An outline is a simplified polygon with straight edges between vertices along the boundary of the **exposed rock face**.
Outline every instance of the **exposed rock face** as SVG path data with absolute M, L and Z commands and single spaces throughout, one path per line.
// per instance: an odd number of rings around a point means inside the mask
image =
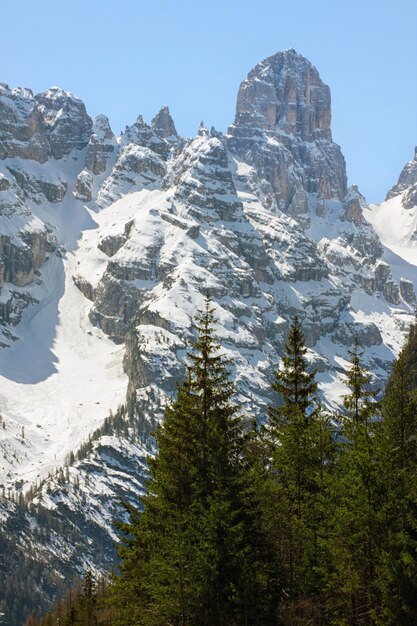
M 398 286 L 394 281 L 390 280 L 385 283 L 383 291 L 386 300 L 390 303 L 396 305 L 400 304 L 400 290 Z
M 382 339 L 381 332 L 375 324 L 371 322 L 365 324 L 352 322 L 348 324 L 344 322 L 337 326 L 337 331 L 333 334 L 332 339 L 338 343 L 342 343 L 349 346 L 353 345 L 355 338 L 358 340 L 360 346 L 369 348 L 373 346 L 378 346 L 382 344 Z
M 360 193 L 356 185 L 352 185 L 354 186 L 350 187 L 346 196 L 343 200 L 344 218 L 345 220 L 353 222 L 357 227 L 361 226 L 364 220 L 363 215 L 363 207 L 366 202 L 364 197 Z
M 400 280 L 400 292 L 402 299 L 416 309 L 417 304 L 417 300 L 412 281 L 402 278 Z
M 403 206 L 408 209 L 409 209 L 413 208 L 417 206 L 417 183 L 415 183 L 406 191 L 403 197 L 402 202 Z
M 19 177 L 7 179 L 3 176 L 3 184 L 0 193 L 0 248 L 1 270 L 0 291 L 5 282 L 20 287 L 24 287 L 32 282 L 35 270 L 40 267 L 45 260 L 47 252 L 54 248 L 54 238 L 50 231 L 42 221 L 34 217 L 24 203 L 26 191 L 18 186 Z M 9 311 L 11 303 L 7 306 Z
M 178 136 L 173 119 L 172 118 L 168 106 L 163 106 L 161 109 L 152 120 L 151 125 L 154 132 L 160 137 L 167 140 L 175 143 L 178 139 Z
M 417 205 L 417 146 L 416 146 L 413 160 L 409 161 L 404 167 L 399 177 L 398 181 L 387 194 L 386 200 L 390 199 L 406 191 L 408 192 L 407 196 L 405 199 L 404 205 L 407 209 Z
M 25 159 L 32 159 L 43 163 L 47 161 L 48 157 L 59 159 L 68 154 L 74 149 L 83 149 L 88 142 L 92 125 L 91 120 L 87 114 L 83 103 L 71 94 L 58 88 L 52 88 L 47 91 L 34 96 L 31 90 L 22 88 L 10 89 L 6 84 L 0 84 L 0 159 L 18 157 Z
M 54 203 L 58 203 L 62 201 L 67 191 L 68 186 L 66 181 L 61 179 L 57 176 L 52 175 L 50 180 L 46 180 L 44 176 L 39 177 L 30 173 L 23 167 L 8 165 L 7 168 L 14 178 L 20 188 L 24 193 L 25 198 L 30 199 L 37 204 L 41 204 L 44 200 Z
M 77 178 L 76 191 L 78 197 L 82 200 L 89 202 L 93 199 L 93 194 L 97 192 L 103 177 L 99 175 L 105 174 L 114 163 L 118 150 L 118 146 L 117 141 L 112 131 L 107 117 L 102 114 L 96 117 L 89 140 L 85 160 L 85 169 L 81 171 Z M 94 190 L 95 180 L 96 182 L 96 190 Z
M 117 145 L 117 141 L 112 131 L 107 116 L 100 115 L 96 117 L 88 144 L 85 165 L 86 169 L 96 175 L 103 173 L 107 167 L 109 158 L 113 153 Z
M 166 170 L 165 163 L 161 157 L 149 148 L 133 144 L 128 144 L 121 148 L 119 156 L 111 174 L 105 182 L 99 192 L 98 199 L 98 203 L 100 207 L 107 206 L 119 198 L 137 188 L 144 187 L 154 188 L 160 186 L 161 182 Z
M 28 292 L 16 291 L 12 286 L 20 288 L 28 287 L 34 282 L 35 274 L 47 258 L 47 253 L 53 251 L 56 245 L 57 233 L 38 216 L 38 206 L 42 213 L 45 206 L 60 205 L 66 198 L 69 186 L 74 184 L 74 176 L 81 167 L 84 149 L 89 141 L 92 124 L 83 103 L 73 95 L 58 88 L 53 88 L 34 96 L 29 89 L 11 89 L 3 83 L 0 87 L 0 257 L 1 261 L 0 288 L 4 288 L 0 304 L 0 317 L 4 324 L 18 324 L 24 308 L 37 299 Z M 3 336 L 10 336 L 10 331 L 4 327 Z
M 375 274 L 376 286 L 378 290 L 382 291 L 386 283 L 391 277 L 391 270 L 388 264 L 380 260 L 375 267 Z
M 136 122 L 131 126 L 126 128 L 121 141 L 121 147 L 131 144 L 145 147 L 157 154 L 166 161 L 173 144 L 179 140 L 176 134 L 170 135 L 166 139 L 164 130 L 160 128 L 159 124 L 165 123 L 169 126 L 170 122 L 166 120 L 167 115 L 170 118 L 169 112 L 163 113 L 160 112 L 154 120 L 154 124 L 151 126 L 144 122 L 143 117 L 139 115 Z
M 219 219 L 228 222 L 236 219 L 235 211 L 241 209 L 241 204 L 236 196 L 236 192 L 228 162 L 225 146 L 218 138 L 199 133 L 198 137 L 187 146 L 173 163 L 165 183 L 166 188 L 173 186 L 175 190 L 174 198 L 186 199 L 187 211 L 182 216 L 189 216 L 204 221 L 212 222 Z
M 54 87 L 45 92 L 38 94 L 35 98 L 38 104 L 38 109 L 41 113 L 43 117 L 43 121 L 47 136 L 49 140 L 49 153 L 54 159 L 59 159 L 68 154 L 74 149 L 80 150 L 86 146 L 89 140 L 92 126 L 91 118 L 87 115 L 84 103 L 73 95 L 58 88 Z
M 253 166 L 259 181 L 265 181 L 265 200 L 272 210 L 278 209 L 297 218 L 303 217 L 308 220 L 310 193 L 321 199 L 335 198 L 342 200 L 346 193 L 346 178 L 345 163 L 339 147 L 332 140 L 330 125 L 331 121 L 330 94 L 329 88 L 322 82 L 316 69 L 312 64 L 292 49 L 270 57 L 255 67 L 241 84 L 238 95 L 235 122 L 228 130 L 228 147 L 240 159 Z
M 320 361 L 321 372 L 332 371 L 331 358 L 320 353 L 321 340 L 334 342 L 334 353 L 349 343 L 347 335 L 356 333 L 361 318 L 359 300 L 366 296 L 379 299 L 387 309 L 413 301 L 412 288 L 405 282 L 397 285 L 387 264 L 383 264 L 381 242 L 363 216 L 367 203 L 356 187 L 346 188 L 345 162 L 338 146 L 332 141 L 330 92 L 313 65 L 292 49 L 270 57 L 255 67 L 240 86 L 235 120 L 226 136 L 201 124 L 195 139 L 186 141 L 179 137 L 167 106 L 162 108 L 148 125 L 140 115 L 117 142 L 105 116 L 98 116 L 93 125 L 80 100 L 56 87 L 35 97 L 29 90 L 12 90 L 2 86 L 3 133 L 0 138 L 4 157 L 0 175 L 0 199 L 5 217 L 21 219 L 12 232 L 4 232 L 1 257 L 0 284 L 29 285 L 53 246 L 54 233 L 32 214 L 47 204 L 67 207 L 87 205 L 95 212 L 91 250 L 97 255 L 99 271 L 84 274 L 82 264 L 73 274 L 73 281 L 93 305 L 88 318 L 120 344 L 133 323 L 160 328 L 179 336 L 182 342 L 188 337 L 191 316 L 207 288 L 227 319 L 226 336 L 232 351 L 261 351 L 266 365 L 253 389 L 265 407 L 268 397 L 258 390 L 267 384 L 272 362 L 277 361 L 292 314 L 301 315 L 312 360 Z M 384 332 L 367 318 L 363 335 L 368 346 L 379 346 L 384 340 Z M 257 375 L 241 356 L 236 356 L 250 388 Z M 75 149 L 78 157 L 62 169 L 49 167 L 48 158 L 64 164 Z M 26 165 L 35 153 L 40 167 Z M 142 349 L 142 375 L 148 361 Z M 132 204 L 126 209 L 125 196 Z M 134 383 L 141 387 L 140 375 Z
M 142 116 L 138 116 L 137 120 L 132 126 L 127 127 L 121 139 L 118 157 L 110 175 L 103 184 L 98 194 L 98 203 L 100 207 L 105 207 L 125 194 L 143 188 L 155 189 L 159 187 L 166 172 L 166 162 L 173 147 L 182 143 L 176 134 L 175 127 L 167 107 L 164 107 L 153 120 L 151 126 L 145 123 Z
M 364 206 L 363 211 L 366 218 L 373 226 L 381 243 L 384 247 L 383 260 L 377 263 L 375 270 L 376 287 L 384 296 L 387 301 L 394 305 L 402 304 L 415 311 L 416 304 L 415 281 L 417 261 L 416 249 L 417 233 L 417 149 L 416 147 L 414 159 L 405 165 L 399 177 L 398 183 L 388 192 L 386 200 L 379 205 Z M 400 278 L 399 285 L 393 280 L 393 275 Z M 390 262 L 396 270 L 391 272 Z
M 92 301 L 94 300 L 94 289 L 92 285 L 83 277 L 79 275 L 73 275 L 72 279 L 74 283 L 84 296 L 88 299 Z
M 364 199 L 356 188 L 351 189 L 343 201 L 324 201 L 321 214 L 313 213 L 311 234 L 290 217 L 280 212 L 276 215 L 262 204 L 262 190 L 248 183 L 247 168 L 235 169 L 234 155 L 228 152 L 225 138 L 210 132 L 202 124 L 195 139 L 187 143 L 180 153 L 169 161 L 162 190 L 144 191 L 131 198 L 133 219 L 127 227 L 117 223 L 113 226 L 118 235 L 100 237 L 98 245 L 111 259 L 95 290 L 91 319 L 116 340 L 121 342 L 132 323 L 136 320 L 139 343 L 145 333 L 147 339 L 135 357 L 135 366 L 131 368 L 134 388 L 148 390 L 156 377 L 156 335 L 161 328 L 167 331 L 166 340 L 175 336 L 182 346 L 188 336 L 191 317 L 207 288 L 220 309 L 220 317 L 227 322 L 222 337 L 238 366 L 242 382 L 264 408 L 268 402 L 267 381 L 271 374 L 271 357 L 282 349 L 289 318 L 297 312 L 302 318 L 306 342 L 323 373 L 331 371 L 330 361 L 323 359 L 319 347 L 321 340 L 332 341 L 334 354 L 350 345 L 357 335 L 369 349 L 383 345 L 383 333 L 372 320 L 360 321 L 360 306 L 355 302 L 365 294 L 384 300 L 386 306 L 399 303 L 399 289 L 392 279 L 389 266 L 381 262 L 382 247 L 371 227 L 362 217 Z M 255 376 L 250 364 L 261 351 L 266 368 Z M 171 394 L 171 375 L 161 378 L 160 394 Z M 327 230 L 337 233 L 331 239 L 317 236 Z M 170 351 L 170 358 L 181 368 L 179 356 Z
M 85 202 L 90 202 L 93 198 L 93 192 L 94 178 L 92 174 L 86 170 L 82 170 L 78 175 L 76 183 L 76 195 L 77 199 L 83 200 Z

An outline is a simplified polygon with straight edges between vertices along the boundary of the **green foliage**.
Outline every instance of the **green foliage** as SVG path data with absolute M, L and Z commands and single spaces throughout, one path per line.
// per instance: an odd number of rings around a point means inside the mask
M 32 614 L 25 626 L 111 626 L 186 626 L 415 626 L 417 619 L 417 331 L 414 325 L 403 349 L 395 363 L 381 404 L 376 401 L 371 376 L 363 364 L 363 353 L 356 341 L 350 353 L 350 364 L 343 379 L 349 390 L 343 399 L 344 411 L 331 421 L 318 402 L 315 375 L 309 368 L 299 319 L 293 318 L 281 367 L 272 385 L 281 403 L 271 408 L 269 425 L 259 427 L 254 420 L 249 429 L 240 416 L 227 363 L 214 336 L 214 315 L 209 299 L 195 324 L 197 338 L 190 355 L 186 377 L 155 433 L 159 453 L 149 461 L 149 478 L 141 512 L 127 503 L 128 521 L 118 525 L 123 532 L 120 571 L 108 587 L 96 585 L 91 573 L 41 620 Z M 130 419 L 123 408 L 104 426 L 130 432 Z M 333 425 L 338 421 L 340 426 L 336 437 Z M 12 588 L 6 598 L 13 600 Z
M 281 396 L 284 403 L 280 406 L 270 408 L 271 427 L 278 427 L 287 421 L 291 421 L 296 413 L 300 419 L 307 421 L 314 411 L 314 398 L 317 387 L 315 379 L 315 372 L 308 372 L 308 365 L 305 356 L 307 349 L 304 344 L 304 338 L 298 317 L 294 316 L 286 343 L 285 353 L 282 358 L 283 368 L 275 371 L 275 379 L 271 387 Z
M 360 351 L 357 338 L 355 338 L 353 349 L 348 351 L 351 359 L 351 366 L 347 372 L 345 382 L 349 389 L 349 393 L 343 397 L 343 403 L 347 411 L 345 418 L 345 430 L 349 440 L 356 432 L 361 433 L 361 429 L 356 430 L 356 426 L 363 423 L 367 427 L 369 426 L 368 422 L 375 416 L 378 410 L 378 406 L 375 400 L 377 393 L 371 387 L 372 376 L 370 374 L 362 364 L 363 352 Z
M 380 477 L 380 421 L 376 419 L 378 404 L 375 400 L 375 392 L 371 387 L 371 377 L 362 363 L 362 354 L 356 341 L 350 354 L 351 364 L 346 373 L 345 382 L 350 392 L 343 398 L 346 413 L 341 417 L 342 425 L 341 436 L 342 440 L 338 461 L 338 471 L 333 490 L 331 550 L 334 556 L 334 569 L 329 578 L 329 586 L 337 606 L 335 623 L 357 625 L 374 623 L 372 615 L 378 605 L 379 599 L 375 582 L 382 535 L 379 512 L 383 499 Z
M 290 329 L 282 369 L 276 372 L 273 388 L 281 395 L 282 405 L 270 409 L 271 420 L 268 432 L 272 450 L 272 467 L 279 503 L 278 511 L 280 540 L 280 561 L 286 565 L 285 588 L 286 601 L 279 611 L 284 623 L 303 624 L 316 613 L 318 619 L 323 619 L 324 601 L 321 597 L 322 579 L 329 557 L 326 542 L 326 510 L 331 483 L 330 478 L 333 466 L 334 448 L 330 420 L 322 411 L 315 397 L 317 386 L 314 372 L 309 372 L 304 341 L 298 318 L 295 316 Z
M 106 584 L 102 578 L 98 584 L 92 572 L 88 569 L 82 582 L 78 581 L 74 587 L 67 591 L 63 599 L 59 599 L 53 608 L 42 617 L 38 618 L 36 612 L 33 612 L 26 622 L 24 626 L 110 626 L 114 623 L 113 614 L 113 610 L 106 605 L 105 599 L 108 593 Z
M 408 340 L 394 364 L 382 405 L 383 423 L 382 455 L 383 459 L 382 472 L 386 496 L 384 506 L 381 512 L 382 522 L 389 531 L 385 537 L 378 574 L 378 583 L 382 596 L 382 609 L 379 615 L 379 624 L 394 625 L 400 623 L 408 626 L 417 623 L 417 444 L 416 337 L 416 329 L 413 325 L 409 334 Z
M 270 583 L 263 575 L 265 557 L 262 531 L 256 528 L 256 501 L 249 465 L 245 458 L 246 437 L 242 420 L 232 399 L 234 387 L 229 378 L 227 363 L 221 354 L 213 333 L 214 318 L 209 299 L 196 320 L 197 339 L 189 358 L 188 377 L 179 388 L 176 400 L 166 410 L 164 424 L 158 427 L 155 435 L 158 445 L 158 455 L 149 461 L 149 478 L 146 494 L 143 498 L 144 513 L 131 510 L 131 521 L 121 529 L 128 534 L 120 550 L 122 574 L 114 581 L 113 596 L 120 624 L 178 624 L 221 625 L 268 623 L 272 609 L 264 603 L 256 603 Z

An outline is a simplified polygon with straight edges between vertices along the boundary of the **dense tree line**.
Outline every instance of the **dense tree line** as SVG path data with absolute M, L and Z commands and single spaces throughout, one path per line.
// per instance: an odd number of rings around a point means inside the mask
M 240 413 L 228 365 L 214 336 L 214 312 L 209 300 L 196 319 L 197 340 L 189 357 L 188 373 L 173 402 L 166 410 L 164 423 L 155 432 L 159 453 L 149 461 L 149 478 L 142 512 L 129 506 L 129 522 L 121 524 L 120 571 L 99 594 L 91 577 L 72 597 L 72 608 L 59 607 L 39 621 L 34 615 L 27 624 L 150 626 L 165 625 L 186 626 L 348 626 L 417 625 L 417 406 L 416 377 L 417 331 L 414 325 L 394 366 L 381 403 L 377 401 L 359 344 L 354 342 L 344 379 L 347 389 L 339 415 L 329 417 L 318 401 L 315 373 L 309 369 L 300 321 L 293 318 L 281 366 L 271 384 L 279 400 L 270 409 L 269 422 L 261 427 Z

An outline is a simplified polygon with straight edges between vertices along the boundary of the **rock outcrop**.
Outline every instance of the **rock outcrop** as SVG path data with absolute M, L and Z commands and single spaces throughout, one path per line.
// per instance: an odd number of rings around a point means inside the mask
M 50 156 L 58 160 L 67 155 L 74 149 L 80 150 L 86 146 L 89 140 L 92 124 L 90 117 L 86 113 L 85 105 L 78 99 L 70 93 L 55 87 L 35 96 L 30 89 L 22 88 L 10 89 L 6 84 L 0 84 L 0 159 L 19 157 L 23 159 L 31 159 L 44 164 Z
M 106 175 L 114 164 L 118 151 L 118 143 L 112 131 L 107 117 L 103 115 L 98 115 L 95 120 L 87 148 L 85 160 L 85 168 L 78 174 L 76 186 L 76 194 L 78 198 L 86 202 L 90 202 L 93 198 L 93 195 L 97 195 L 98 190 Z
M 411 208 L 417 205 L 417 147 L 416 145 L 413 159 L 406 164 L 400 174 L 398 181 L 387 194 L 386 201 L 404 192 L 408 192 L 404 195 L 403 204 L 406 208 Z
M 270 57 L 255 67 L 248 75 L 247 79 L 241 83 L 238 94 L 235 121 L 228 129 L 228 146 L 237 157 L 254 168 L 253 176 L 265 187 L 265 201 L 270 209 L 280 211 L 307 222 L 312 195 L 319 199 L 335 199 L 342 200 L 346 193 L 346 175 L 344 159 L 338 145 L 332 141 L 331 122 L 330 90 L 321 80 L 315 67 L 306 59 L 291 49 Z
M 174 124 L 167 107 L 163 107 L 155 117 L 150 125 L 144 122 L 143 117 L 139 115 L 136 122 L 131 126 L 126 128 L 121 138 L 119 148 L 118 157 L 110 174 L 103 184 L 98 193 L 97 202 L 100 207 L 105 207 L 127 193 L 144 188 L 155 189 L 161 186 L 162 180 L 166 173 L 166 162 L 172 150 L 182 143 L 176 132 Z
M 108 118 L 103 115 L 98 115 L 95 120 L 87 148 L 85 164 L 86 169 L 95 175 L 101 174 L 105 172 L 108 166 L 108 162 L 114 152 L 117 145 L 117 141 L 111 129 Z
M 151 121 L 151 126 L 153 131 L 160 137 L 170 142 L 175 144 L 179 139 L 178 134 L 176 130 L 175 125 L 170 113 L 168 106 L 164 105 Z

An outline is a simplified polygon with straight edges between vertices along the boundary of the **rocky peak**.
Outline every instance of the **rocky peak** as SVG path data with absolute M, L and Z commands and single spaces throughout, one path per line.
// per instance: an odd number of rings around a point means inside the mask
M 198 131 L 198 136 L 203 137 L 207 137 L 209 134 L 208 128 L 205 126 L 204 121 L 201 121 L 200 124 Z
M 329 87 L 323 83 L 316 68 L 305 58 L 292 49 L 271 56 L 256 66 L 248 75 L 247 79 L 242 82 L 238 94 L 237 101 L 235 125 L 245 124 L 249 121 L 253 126 L 254 123 L 264 130 L 278 130 L 300 137 L 306 141 L 313 141 L 317 139 L 325 139 L 331 141 L 331 104 Z
M 159 136 L 165 139 L 171 140 L 178 138 L 178 134 L 176 130 L 175 125 L 170 113 L 168 106 L 164 105 L 151 121 L 151 126 L 154 132 Z
M 132 126 L 127 126 L 121 140 L 121 147 L 130 144 L 130 143 L 138 145 L 146 145 L 149 141 L 153 134 L 151 127 L 145 123 L 142 115 L 138 115 L 136 122 Z
M 45 92 L 36 95 L 35 99 L 38 104 L 38 108 L 42 115 L 45 128 L 49 136 L 50 151 L 50 155 L 56 159 L 60 159 L 65 155 L 70 153 L 72 149 L 83 149 L 87 144 L 90 137 L 92 126 L 92 121 L 86 111 L 84 103 L 70 92 L 67 92 L 57 87 L 53 87 Z
M 270 189 L 264 193 L 268 206 L 275 211 L 280 210 L 306 224 L 310 218 L 312 194 L 319 200 L 334 199 L 342 201 L 346 193 L 347 182 L 345 162 L 338 145 L 332 141 L 331 128 L 331 104 L 329 88 L 321 80 L 317 70 L 309 61 L 292 49 L 269 57 L 255 67 L 241 84 L 238 92 L 235 121 L 229 128 L 227 138 L 229 149 L 241 160 L 254 167 L 263 186 Z
M 76 197 L 85 202 L 90 202 L 93 198 L 94 192 L 103 181 L 103 177 L 114 162 L 118 151 L 118 144 L 110 126 L 108 118 L 104 115 L 98 115 L 95 119 L 87 148 L 84 169 L 78 174 L 76 185 Z M 102 177 L 100 181 L 93 179 L 98 176 Z
M 210 137 L 207 129 L 202 122 L 199 129 L 198 136 L 188 144 L 177 159 L 173 161 L 165 181 L 165 187 L 172 185 L 176 188 L 174 197 L 180 201 L 185 208 L 185 214 L 204 222 L 213 222 L 218 220 L 229 221 L 235 218 L 235 214 L 241 204 L 237 196 L 228 162 L 227 151 L 221 140 L 216 137 Z
M 12 158 L 18 156 L 24 159 L 31 159 L 42 163 L 46 162 L 49 156 L 59 159 L 68 154 L 74 149 L 82 149 L 87 145 L 91 132 L 92 122 L 86 111 L 85 106 L 80 100 L 70 93 L 55 87 L 34 96 L 31 90 L 23 88 L 12 89 L 3 84 L 0 89 L 0 158 Z
M 119 429 L 111 438 L 106 425 L 102 464 L 95 440 L 91 464 L 67 468 L 74 486 L 65 483 L 60 505 L 51 479 L 42 487 L 48 507 L 79 516 L 80 527 L 97 536 L 97 524 L 106 524 L 104 549 L 92 556 L 92 564 L 114 541 L 108 497 L 113 487 L 122 488 L 123 496 L 142 485 L 146 437 L 184 374 L 184 357 L 191 332 L 191 319 L 208 289 L 215 305 L 220 343 L 234 365 L 240 401 L 249 415 L 256 407 L 263 418 L 270 403 L 270 380 L 283 352 L 290 319 L 296 314 L 302 319 L 310 363 L 317 368 L 321 393 L 332 406 L 340 402 L 339 370 L 355 335 L 366 349 L 365 358 L 383 386 L 415 308 L 415 219 L 396 201 L 386 203 L 386 214 L 375 214 L 355 186 L 347 190 L 344 158 L 331 137 L 330 93 L 309 61 L 291 50 L 272 56 L 249 73 L 239 92 L 236 118 L 226 137 L 202 124 L 195 139 L 185 141 L 177 136 L 168 108 L 163 107 L 149 126 L 140 115 L 118 144 L 104 115 L 92 124 L 79 100 L 57 88 L 35 97 L 31 91 L 0 86 L 0 345 L 10 347 L 1 351 L 4 377 L 18 371 L 16 365 L 27 358 L 26 345 L 35 345 L 35 365 L 48 363 L 57 372 L 38 385 L 15 381 L 2 387 L 4 415 L 8 423 L 0 448 L 0 482 L 18 488 L 40 472 L 45 473 L 73 450 L 123 395 L 127 381 L 121 373 L 121 350 L 107 340 L 105 333 L 119 343 L 126 341 L 124 365 L 128 379 L 126 432 L 139 437 L 129 448 Z M 403 242 L 405 224 L 410 262 L 402 263 L 400 246 L 384 259 L 381 242 L 371 224 L 399 224 L 398 242 Z M 91 381 L 88 386 L 68 380 L 67 346 L 76 347 L 77 361 L 71 359 L 71 371 Z M 404 179 L 404 197 L 417 187 L 412 162 Z M 60 440 L 63 450 L 56 456 L 56 432 L 67 424 L 72 437 Z M 48 158 L 81 146 L 86 148 L 79 154 L 58 161 Z M 55 338 L 32 331 L 55 320 Z M 27 535 L 38 549 L 38 525 L 32 523 Z M 67 388 L 68 404 L 54 402 Z M 22 313 L 29 304 L 37 308 L 25 318 Z M 40 412 L 32 415 L 33 402 L 43 405 Z M 69 550 L 80 551 L 67 536 Z M 24 343 L 29 335 L 40 343 Z M 29 400 L 16 403 L 17 393 Z M 90 301 L 83 302 L 75 287 Z M 87 479 L 74 481 L 84 471 Z M 19 434 L 25 423 L 26 439 Z M 66 571 L 55 569 L 66 580 Z
M 417 205 L 417 146 L 415 148 L 414 158 L 405 165 L 399 177 L 398 181 L 387 194 L 386 200 L 388 200 L 406 191 L 407 191 L 403 199 L 403 205 L 407 208 Z
M 359 191 L 357 185 L 351 185 L 349 188 L 343 202 L 343 219 L 354 223 L 358 227 L 362 225 L 364 219 L 363 216 L 363 209 L 367 206 L 365 198 Z
M 108 118 L 103 115 L 98 115 L 95 120 L 87 149 L 85 168 L 93 174 L 96 175 L 104 173 L 108 166 L 109 159 L 117 147 L 117 141 L 111 129 Z
M 97 141 L 103 143 L 109 141 L 113 143 L 115 139 L 115 137 L 112 130 L 107 116 L 100 114 L 95 118 L 92 130 L 92 137 L 95 137 Z
M 11 88 L 3 82 L 0 86 L 0 159 L 11 158 L 15 157 L 28 158 L 42 162 L 46 162 L 48 155 L 48 146 L 44 133 L 42 116 L 37 107 L 31 90 L 24 88 Z
M 165 138 L 164 131 L 159 126 L 164 123 L 169 124 L 167 113 L 173 125 L 172 119 L 170 117 L 168 107 L 159 119 L 160 121 L 155 121 L 161 113 L 161 112 L 153 119 L 151 125 L 147 124 L 140 114 L 133 126 L 127 127 L 121 141 L 121 147 L 123 148 L 128 145 L 132 144 L 149 149 L 163 159 L 166 160 L 173 145 L 178 139 L 178 135 L 171 135 Z
M 173 146 L 172 137 L 167 139 L 157 134 L 156 130 L 144 121 L 143 116 L 139 115 L 135 123 L 127 127 L 121 138 L 117 156 L 111 173 L 103 183 L 97 195 L 97 203 L 102 207 L 107 205 L 126 193 L 145 187 L 159 187 L 166 172 L 166 161 Z M 89 192 L 92 182 L 84 177 L 80 182 L 80 196 L 88 197 L 93 195 Z
M 57 111 L 55 112 L 69 110 L 72 106 L 85 110 L 85 107 L 82 101 L 69 91 L 66 91 L 57 86 L 53 86 L 45 91 L 40 93 L 35 96 L 35 100 L 39 103 L 40 107 L 45 107 L 45 109 L 40 109 L 47 112 Z M 46 123 L 53 121 L 52 119 L 46 119 Z

